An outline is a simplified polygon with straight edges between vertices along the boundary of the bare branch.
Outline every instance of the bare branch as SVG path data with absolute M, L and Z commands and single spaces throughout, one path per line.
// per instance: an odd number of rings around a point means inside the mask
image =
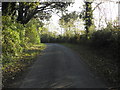
M 101 2 L 99 3 L 98 3 L 92 11 L 92 12 L 101 4 L 103 3 Z

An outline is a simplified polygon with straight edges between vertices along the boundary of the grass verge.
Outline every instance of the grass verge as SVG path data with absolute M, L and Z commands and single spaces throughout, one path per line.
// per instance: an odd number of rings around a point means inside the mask
M 2 69 L 3 81 L 2 79 L 3 87 L 7 88 L 11 86 L 9 85 L 16 80 L 20 75 L 21 77 L 21 73 L 23 73 L 26 69 L 28 67 L 33 63 L 38 55 L 41 55 L 41 51 L 45 49 L 46 47 L 46 45 L 44 44 L 37 44 L 39 45 L 34 45 L 28 48 L 19 56 L 13 59 L 13 61 L 9 63 L 7 63 L 4 65 L 3 65 Z
M 118 71 L 118 67 L 116 63 L 114 62 L 114 58 L 109 58 L 110 55 L 108 55 L 107 51 L 99 49 L 92 48 L 88 45 L 84 45 L 80 44 L 79 45 L 75 44 L 63 43 L 61 44 L 70 48 L 79 53 L 82 59 L 83 61 L 84 59 L 84 62 L 88 64 L 88 65 L 91 69 L 91 70 L 95 71 L 95 75 L 96 74 L 104 79 L 107 83 L 108 87 L 119 87 L 120 85 L 119 83 L 120 79 L 118 73 L 119 75 Z

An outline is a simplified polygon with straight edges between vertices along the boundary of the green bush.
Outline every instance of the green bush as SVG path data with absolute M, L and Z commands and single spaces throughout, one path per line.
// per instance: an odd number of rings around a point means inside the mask
M 32 45 L 34 44 L 38 44 L 40 43 L 40 39 L 39 32 L 37 29 L 37 28 L 39 24 L 36 19 L 31 20 L 27 25 L 25 25 L 18 23 L 9 16 L 2 16 L 2 22 L 3 26 L 2 31 L 2 62 L 3 64 L 10 63 L 12 60 L 13 62 L 15 57 L 19 57 L 22 53 L 24 49 L 26 49 L 27 46 L 28 48 L 30 43 Z
M 93 45 L 97 47 L 105 47 L 109 46 L 109 45 L 111 42 L 112 32 L 110 31 L 103 30 L 99 30 L 93 33 L 91 38 L 92 42 Z
M 13 29 L 7 28 L 5 29 L 4 29 L 2 34 L 3 36 L 2 43 L 2 47 L 3 59 L 3 63 L 10 62 L 9 58 L 11 58 L 15 56 L 19 56 L 23 49 L 20 45 L 21 42 L 20 41 L 19 33 L 16 31 L 11 30 Z
M 32 20 L 26 25 L 25 36 L 27 39 L 27 41 L 30 45 L 30 43 L 35 44 L 39 44 L 40 42 L 40 36 L 38 27 L 38 23 L 36 19 L 34 20 L 34 19 Z

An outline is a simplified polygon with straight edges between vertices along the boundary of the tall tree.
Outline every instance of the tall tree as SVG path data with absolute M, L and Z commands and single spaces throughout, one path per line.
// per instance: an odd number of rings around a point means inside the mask
M 85 22 L 86 36 L 87 38 L 88 35 L 90 26 L 93 25 L 93 20 L 92 22 L 93 18 L 92 7 L 92 2 L 85 2 L 85 14 L 83 18 Z
M 65 36 L 69 36 L 67 32 L 69 32 L 71 27 L 72 27 L 76 26 L 74 25 L 74 21 L 78 18 L 78 14 L 75 12 L 71 12 L 73 13 L 66 13 L 66 15 L 63 15 L 59 20 L 59 24 L 60 24 L 62 28 L 64 28 L 67 35 Z
M 85 21 L 85 25 L 84 23 L 86 31 L 86 39 L 88 36 L 90 27 L 93 25 L 94 25 L 93 18 L 93 11 L 98 7 L 99 7 L 100 4 L 102 4 L 102 2 L 98 3 L 92 10 L 92 3 L 94 2 L 89 2 L 85 1 L 84 4 L 85 2 L 84 6 L 84 10 L 81 12 L 80 17 L 81 18 Z
M 67 8 L 68 5 L 70 5 L 70 2 L 45 2 L 41 3 L 37 2 L 17 2 L 19 3 L 15 2 L 3 2 L 2 5 L 2 9 L 3 13 L 1 14 L 5 15 L 9 15 L 13 16 L 15 15 L 15 11 L 16 13 L 17 19 L 16 20 L 22 24 L 25 24 L 29 22 L 29 20 L 35 16 L 39 16 L 37 15 L 38 11 L 41 15 L 40 16 L 41 19 L 45 19 L 43 18 L 49 15 L 48 14 L 50 15 L 51 14 L 50 11 L 52 11 L 54 9 L 61 10 Z

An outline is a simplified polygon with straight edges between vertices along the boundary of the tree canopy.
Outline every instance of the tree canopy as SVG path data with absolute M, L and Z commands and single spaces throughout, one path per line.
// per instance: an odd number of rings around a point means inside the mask
M 51 11 L 54 9 L 58 10 L 62 10 L 66 8 L 67 8 L 68 5 L 70 5 L 70 2 L 41 2 L 43 3 L 35 2 L 32 3 L 28 2 L 3 2 L 2 5 L 2 15 L 6 16 L 7 15 L 16 16 L 16 21 L 22 23 L 20 24 L 25 24 L 29 22 L 31 18 L 32 19 L 34 17 L 38 16 L 37 12 L 38 14 L 38 12 L 40 13 L 39 18 L 42 19 L 46 19 L 44 18 L 51 14 Z
M 74 23 L 76 19 L 77 21 L 78 17 L 78 14 L 75 12 L 71 12 L 73 13 L 67 13 L 60 18 L 59 21 L 60 26 L 66 30 L 65 32 L 68 33 L 66 32 L 71 31 L 70 29 L 71 27 L 75 27 Z

